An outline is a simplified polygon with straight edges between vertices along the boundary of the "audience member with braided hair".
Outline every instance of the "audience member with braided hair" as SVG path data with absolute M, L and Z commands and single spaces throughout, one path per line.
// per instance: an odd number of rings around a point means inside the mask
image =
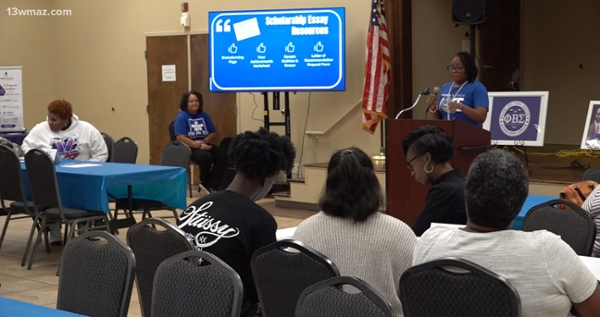
M 276 241 L 277 224 L 272 215 L 266 210 L 254 202 L 265 197 L 272 187 L 280 171 L 290 172 L 296 155 L 295 149 L 289 138 L 262 128 L 256 132 L 248 131 L 235 137 L 230 144 L 229 153 L 236 167 L 236 176 L 225 190 L 210 194 L 195 201 L 183 212 L 177 224 L 195 243 L 197 249 L 212 253 L 228 264 L 239 274 L 244 286 L 244 302 L 242 308 L 242 316 L 255 316 L 258 302 L 250 265 L 252 254 L 258 249 Z
M 466 224 L 467 218 L 465 208 L 465 199 L 464 195 L 466 179 L 462 170 L 453 168 L 450 164 L 454 151 L 453 140 L 440 128 L 436 126 L 423 126 L 412 131 L 403 140 L 402 147 L 407 161 L 406 166 L 414 177 L 416 181 L 424 185 L 431 185 L 426 198 L 425 204 L 414 225 L 413 230 L 417 236 L 421 236 L 430 227 L 431 223 Z
M 417 238 L 408 225 L 393 217 L 379 212 L 382 202 L 382 192 L 371 160 L 365 152 L 355 147 L 339 150 L 333 154 L 328 165 L 325 188 L 319 202 L 321 212 L 305 220 L 299 225 L 294 234 L 295 239 L 322 253 L 334 262 L 340 271 L 341 275 L 358 277 L 377 289 L 391 303 L 396 316 L 402 316 L 402 309 L 399 291 L 399 281 L 402 273 L 412 265 L 412 255 Z

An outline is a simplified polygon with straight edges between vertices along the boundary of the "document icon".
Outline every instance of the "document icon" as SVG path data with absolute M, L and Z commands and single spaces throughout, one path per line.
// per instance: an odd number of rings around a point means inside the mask
M 253 37 L 260 35 L 260 31 L 258 23 L 257 18 L 252 18 L 250 19 L 233 24 L 234 32 L 236 36 L 236 41 L 241 41 Z

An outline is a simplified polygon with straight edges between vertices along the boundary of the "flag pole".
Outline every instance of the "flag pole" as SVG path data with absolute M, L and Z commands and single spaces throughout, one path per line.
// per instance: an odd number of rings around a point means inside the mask
M 386 160 L 385 149 L 385 130 L 384 132 L 385 126 L 385 119 L 381 121 L 380 128 L 380 152 L 377 154 L 372 155 L 370 159 L 380 161 L 384 161 Z

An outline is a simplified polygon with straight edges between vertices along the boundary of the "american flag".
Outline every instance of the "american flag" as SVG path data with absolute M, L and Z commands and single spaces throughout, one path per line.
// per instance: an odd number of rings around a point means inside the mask
M 384 0 L 373 0 L 371 12 L 371 17 L 367 41 L 367 59 L 365 67 L 365 82 L 362 103 L 363 118 L 362 119 L 362 128 L 369 133 L 373 134 L 379 122 L 383 120 L 386 116 L 386 104 L 388 97 L 388 87 L 391 80 L 391 63 L 385 15 Z

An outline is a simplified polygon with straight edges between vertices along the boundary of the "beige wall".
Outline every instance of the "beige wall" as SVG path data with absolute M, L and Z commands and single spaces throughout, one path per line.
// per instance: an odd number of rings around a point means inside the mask
M 179 24 L 181 0 L 58 0 L 52 1 L 2 0 L 6 7 L 60 9 L 72 9 L 71 17 L 4 17 L 0 19 L 1 41 L 6 49 L 0 55 L 0 65 L 23 66 L 24 82 L 25 122 L 28 129 L 45 118 L 45 106 L 54 98 L 70 99 L 78 116 L 117 138 L 126 135 L 137 141 L 140 147 L 138 163 L 148 163 L 148 137 L 145 51 L 145 36 L 149 33 L 185 33 Z M 525 0 L 523 25 L 525 88 L 529 90 L 550 89 L 549 126 L 572 127 L 569 132 L 547 131 L 546 143 L 578 143 L 588 101 L 593 98 L 600 99 L 597 94 L 599 83 L 594 76 L 600 68 L 600 61 L 591 54 L 599 49 L 600 23 L 593 15 L 600 7 L 600 3 L 585 2 L 578 7 L 552 6 L 547 3 L 560 1 Z M 347 26 L 347 92 L 310 93 L 310 110 L 306 122 L 309 93 L 299 93 L 291 98 L 292 138 L 298 149 L 298 160 L 302 151 L 302 142 L 305 129 L 314 131 L 325 130 L 361 98 L 367 26 L 370 2 L 333 0 L 280 1 L 270 0 L 254 1 L 234 0 L 212 2 L 206 1 L 190 2 L 192 33 L 206 32 L 207 11 L 219 10 L 301 7 L 346 6 Z M 456 52 L 462 49 L 466 27 L 454 28 L 450 21 L 451 0 L 413 0 L 413 95 L 425 87 L 440 86 L 450 78 L 444 68 Z M 324 139 L 305 137 L 302 163 L 325 161 L 336 148 L 357 145 L 370 154 L 379 151 L 379 129 L 373 137 L 360 129 L 361 118 L 358 106 L 346 120 L 332 130 Z M 251 94 L 242 92 L 239 97 L 238 130 L 256 129 L 262 121 L 262 95 L 256 94 L 257 110 Z M 415 117 L 422 118 L 426 106 L 423 102 L 414 112 Z M 282 114 L 272 112 L 272 121 L 282 121 Z M 578 17 L 573 22 L 562 22 L 564 17 Z M 577 68 L 580 63 L 585 64 L 583 69 Z M 272 128 L 283 133 L 283 128 Z
M 39 110 L 46 106 L 55 96 L 56 87 L 55 82 L 56 61 L 57 57 L 54 41 L 56 26 L 52 19 L 33 17 L 10 16 L 6 10 L 10 7 L 11 13 L 13 7 L 22 8 L 28 7 L 35 8 L 40 1 L 32 0 L 3 0 L 0 12 L 0 41 L 2 49 L 0 55 L 0 66 L 23 66 L 24 109 L 24 125 L 29 129 L 39 122 L 45 120 L 45 112 L 40 113 Z
M 537 90 L 550 91 L 546 126 L 545 143 L 566 144 L 580 144 L 590 100 L 600 100 L 600 28 L 600 20 L 598 16 L 600 9 L 600 1 L 579 1 L 572 3 L 561 1 L 533 0 L 525 0 L 523 7 L 522 39 L 524 44 L 522 50 L 524 62 L 523 67 L 524 90 Z M 578 67 L 583 63 L 583 69 Z

